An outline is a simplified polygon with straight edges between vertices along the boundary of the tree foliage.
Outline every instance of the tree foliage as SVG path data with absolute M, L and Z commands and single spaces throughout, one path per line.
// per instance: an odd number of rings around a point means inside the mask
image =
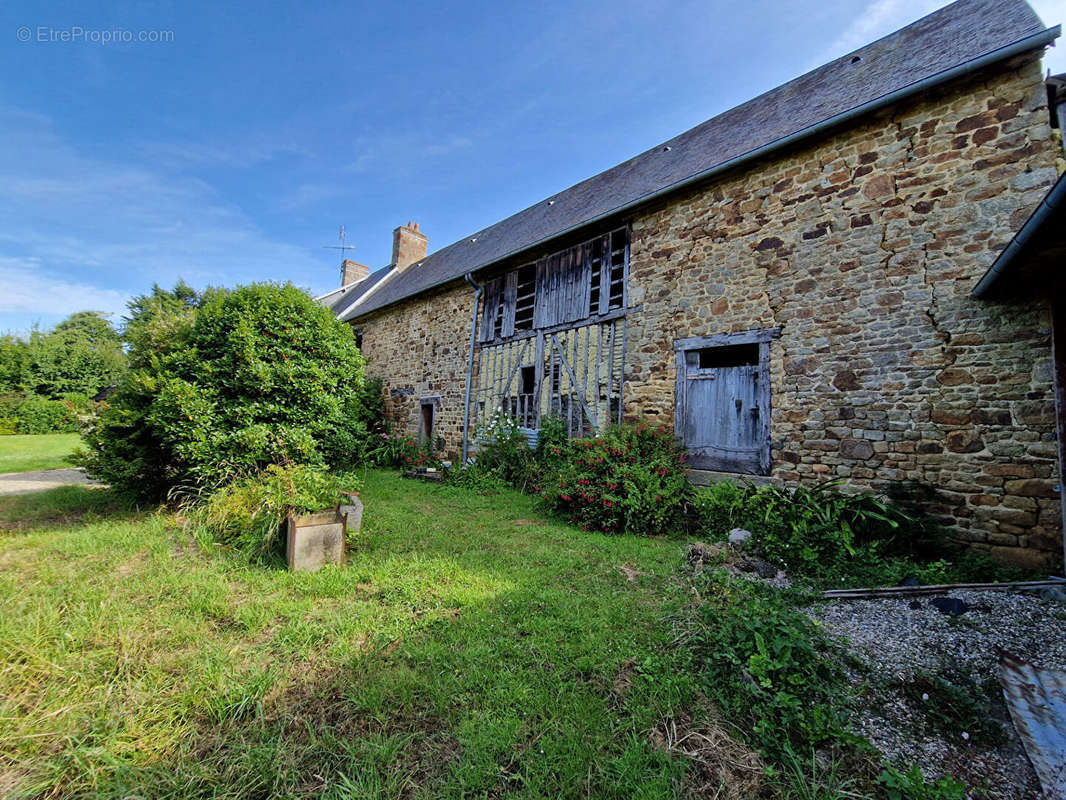
M 117 382 L 127 367 L 121 337 L 102 313 L 94 311 L 79 311 L 67 318 L 50 331 L 33 330 L 26 339 L 8 335 L 0 337 L 0 392 L 18 392 L 50 398 L 58 398 L 65 394 L 74 393 L 92 396 Z
M 141 496 L 160 497 L 176 487 L 196 492 L 256 472 L 273 463 L 344 466 L 357 460 L 365 447 L 365 412 L 361 400 L 364 362 L 350 329 L 301 290 L 289 285 L 257 284 L 199 295 L 180 284 L 171 293 L 158 289 L 131 302 L 126 327 L 132 369 L 87 437 L 91 451 L 82 460 L 91 473 L 124 490 Z

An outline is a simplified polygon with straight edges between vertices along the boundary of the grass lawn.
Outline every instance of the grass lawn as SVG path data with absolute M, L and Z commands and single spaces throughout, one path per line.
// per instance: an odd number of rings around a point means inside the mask
M 120 510 L 105 492 L 69 487 L 44 496 L 0 498 L 0 797 L 203 798 L 323 797 L 331 800 L 399 797 L 662 798 L 680 793 L 686 762 L 655 745 L 649 731 L 692 699 L 662 616 L 681 602 L 680 541 L 591 534 L 539 517 L 527 496 L 509 492 L 483 497 L 465 489 L 415 483 L 382 471 L 365 476 L 366 524 L 347 566 L 305 575 L 247 565 L 220 553 L 201 554 L 170 516 Z
M 70 468 L 71 464 L 65 460 L 81 442 L 81 436 L 76 433 L 64 434 L 22 435 L 8 435 L 0 436 L 0 474 L 64 468 Z

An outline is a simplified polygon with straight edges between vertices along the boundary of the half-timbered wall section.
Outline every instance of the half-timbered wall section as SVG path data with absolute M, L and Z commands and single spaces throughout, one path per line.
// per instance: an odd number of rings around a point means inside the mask
M 498 411 L 516 419 L 521 427 L 534 432 L 545 415 L 559 415 L 571 436 L 589 435 L 620 419 L 626 332 L 628 253 L 628 228 L 620 228 L 508 271 L 487 281 L 479 320 L 476 389 L 473 413 L 474 428 L 487 424 Z
M 1050 126 L 1039 52 L 1028 52 L 923 92 L 760 160 L 641 201 L 610 222 L 545 248 L 525 260 L 479 261 L 477 238 L 440 251 L 454 262 L 449 280 L 378 306 L 400 279 L 417 282 L 419 263 L 381 287 L 353 322 L 362 333 L 369 374 L 385 378 L 390 415 L 401 432 L 442 439 L 442 454 L 455 459 L 497 411 L 513 416 L 532 436 L 549 414 L 559 414 L 573 436 L 589 435 L 614 420 L 671 422 L 690 453 L 694 479 L 729 477 L 796 485 L 841 478 L 850 490 L 888 491 L 900 482 L 916 482 L 936 490 L 925 510 L 940 517 L 955 538 L 995 555 L 1039 565 L 1061 553 L 1062 523 L 1049 303 L 977 300 L 970 292 L 1058 177 L 1061 147 Z M 640 156 L 648 170 L 687 151 L 677 145 Z M 983 9 L 980 20 L 1009 0 L 965 0 Z M 479 306 L 465 275 L 483 288 Z M 465 422 L 467 377 L 470 381 L 469 425 Z

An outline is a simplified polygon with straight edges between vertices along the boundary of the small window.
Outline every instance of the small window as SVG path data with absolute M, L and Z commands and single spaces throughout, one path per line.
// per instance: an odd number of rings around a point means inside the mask
M 514 326 L 515 330 L 532 330 L 533 326 L 536 294 L 536 264 L 530 264 L 518 269 Z
M 354 333 L 356 346 L 361 352 L 363 348 L 363 335 L 362 331 L 357 331 Z
M 759 365 L 759 344 L 744 344 L 728 346 L 707 348 L 696 351 L 698 355 L 698 369 L 713 369 Z

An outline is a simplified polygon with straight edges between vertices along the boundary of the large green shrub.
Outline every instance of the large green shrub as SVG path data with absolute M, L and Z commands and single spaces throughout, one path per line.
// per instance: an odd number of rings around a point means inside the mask
M 22 378 L 28 358 L 28 342 L 20 337 L 10 334 L 2 334 L 0 338 L 0 395 L 20 391 L 22 384 Z
M 126 327 L 137 332 L 131 343 L 131 363 L 137 366 L 118 388 L 87 438 L 91 450 L 82 460 L 90 472 L 124 491 L 157 499 L 177 487 L 191 492 L 258 472 L 269 465 L 297 463 L 343 467 L 357 462 L 366 448 L 365 411 L 362 402 L 364 360 L 356 347 L 352 330 L 304 292 L 290 285 L 252 284 L 229 292 L 213 292 L 194 313 L 190 303 L 156 298 L 135 309 Z M 159 326 L 169 335 L 157 336 Z
M 105 318 L 98 312 L 85 311 L 76 313 L 56 326 L 52 331 L 45 333 L 34 331 L 27 342 L 27 351 L 20 380 L 21 386 L 27 393 L 55 398 L 69 392 L 92 396 L 118 382 L 126 370 L 126 360 L 119 335 Z
M 264 560 L 278 554 L 283 546 L 282 528 L 288 513 L 304 514 L 334 507 L 339 502 L 342 491 L 352 491 L 356 488 L 350 478 L 341 478 L 320 468 L 301 465 L 283 467 L 271 464 L 260 474 L 241 479 L 219 489 L 191 507 L 187 523 L 197 535 L 243 552 L 254 560 Z
M 542 477 L 538 492 L 545 506 L 583 528 L 611 533 L 623 532 L 641 535 L 650 535 L 674 532 L 682 526 L 685 506 L 692 491 L 686 472 L 683 452 L 668 429 L 641 425 L 611 426 L 598 437 L 572 440 L 567 443 L 552 443 L 547 446 L 547 454 L 558 459 Z
M 17 432 L 21 434 L 42 434 L 76 432 L 79 426 L 77 410 L 71 403 L 31 395 L 18 404 L 15 410 L 15 416 L 17 420 Z
M 126 359 L 119 334 L 101 312 L 81 311 L 72 315 L 48 332 L 34 328 L 27 337 L 8 335 L 0 336 L 0 392 L 19 392 L 54 399 L 68 393 L 95 396 L 99 391 L 117 383 L 126 368 Z

